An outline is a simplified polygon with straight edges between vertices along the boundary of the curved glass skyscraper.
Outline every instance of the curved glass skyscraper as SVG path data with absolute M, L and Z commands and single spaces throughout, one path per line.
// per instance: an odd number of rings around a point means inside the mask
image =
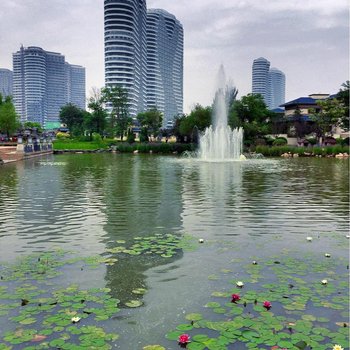
M 175 116 L 182 114 L 183 110 L 183 28 L 181 23 L 177 20 L 175 16 L 162 9 L 149 9 L 147 13 L 147 109 L 156 108 L 163 112 L 163 127 L 170 126 Z
M 268 74 L 270 66 L 270 62 L 266 59 L 262 57 L 258 58 L 253 61 L 252 72 L 252 93 L 255 94 L 260 94 L 263 96 L 265 103 L 267 103 L 268 91 Z
M 27 48 L 22 46 L 19 51 L 13 54 L 13 92 L 14 104 L 17 112 L 20 116 L 22 122 L 30 121 L 39 123 L 43 126 L 46 126 L 48 122 L 59 123 L 59 113 L 61 108 L 69 102 L 74 104 L 80 108 L 85 108 L 85 68 L 80 67 L 80 74 L 79 79 L 75 76 L 68 76 L 67 71 L 67 67 L 76 67 L 65 62 L 65 56 L 58 53 L 46 51 L 39 47 L 32 46 Z M 67 90 L 76 92 L 81 98 L 77 100 L 73 98 L 73 94 L 68 94 Z
M 285 76 L 283 72 L 275 68 L 270 68 L 270 62 L 266 59 L 262 57 L 254 60 L 252 68 L 252 94 L 262 94 L 265 103 L 270 110 L 278 107 L 285 102 Z
M 146 106 L 146 96 L 145 92 L 146 76 L 146 21 L 147 13 L 145 0 L 104 0 L 104 32 L 105 54 L 105 83 L 107 87 L 118 86 L 124 87 L 128 91 L 129 103 L 129 114 L 134 117 L 139 112 L 143 111 Z
M 268 85 L 269 89 L 268 94 L 267 103 L 270 109 L 275 109 L 279 107 L 281 105 L 285 103 L 285 74 L 281 71 L 275 68 L 271 68 L 269 71 L 268 78 Z

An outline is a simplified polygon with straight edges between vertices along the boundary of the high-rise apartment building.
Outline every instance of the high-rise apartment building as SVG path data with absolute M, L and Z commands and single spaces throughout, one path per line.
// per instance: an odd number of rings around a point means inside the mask
M 255 94 L 259 94 L 263 96 L 265 102 L 267 102 L 268 90 L 268 75 L 270 67 L 270 62 L 261 56 L 260 58 L 256 59 L 253 62 L 252 73 L 252 93 Z
M 59 114 L 61 107 L 70 102 L 75 104 L 75 100 L 72 99 L 72 95 L 66 91 L 71 91 L 72 79 L 68 79 L 67 70 L 67 64 L 64 56 L 59 53 L 46 51 L 39 47 L 31 47 L 25 48 L 22 46 L 19 51 L 13 54 L 13 92 L 14 104 L 17 112 L 20 116 L 22 122 L 30 121 L 39 123 L 44 126 L 48 123 L 59 122 Z M 84 76 L 84 84 L 77 84 L 78 88 L 80 94 L 85 96 L 85 78 Z M 85 108 L 85 97 L 84 98 L 84 104 L 78 107 Z
M 107 87 L 120 86 L 126 89 L 128 93 L 129 103 L 129 113 L 133 117 L 146 108 L 146 95 L 145 91 L 146 77 L 146 21 L 147 13 L 145 0 L 104 0 L 104 32 L 105 54 L 105 83 Z
M 268 78 L 268 92 L 267 103 L 268 106 L 270 110 L 278 108 L 281 105 L 285 103 L 285 74 L 281 71 L 275 68 L 271 68 L 269 71 Z
M 65 66 L 66 76 L 66 101 L 71 103 L 76 106 L 82 109 L 86 109 L 86 96 L 85 92 L 86 80 L 86 72 L 84 67 L 77 65 L 72 65 L 66 62 Z
M 8 69 L 0 68 L 0 94 L 4 97 L 8 96 L 12 96 L 13 90 L 13 73 L 12 71 Z
M 181 24 L 175 16 L 162 9 L 150 9 L 147 13 L 147 109 L 156 108 L 163 112 L 163 128 L 172 123 L 175 116 L 183 113 L 183 28 Z
M 262 95 L 267 106 L 271 110 L 277 108 L 285 102 L 285 76 L 283 72 L 275 68 L 270 68 L 270 62 L 266 59 L 262 57 L 254 60 L 252 68 L 252 94 L 260 94 Z
M 105 63 L 105 86 L 120 86 L 126 89 L 128 93 L 130 116 L 135 117 L 139 112 L 155 107 L 164 114 L 164 125 L 176 115 L 182 113 L 183 105 L 183 29 L 181 23 L 171 14 L 163 10 L 147 10 L 145 0 L 104 0 Z

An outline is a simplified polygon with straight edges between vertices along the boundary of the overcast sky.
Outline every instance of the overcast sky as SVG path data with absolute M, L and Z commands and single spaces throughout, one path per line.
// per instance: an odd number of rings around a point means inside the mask
M 188 113 L 195 103 L 209 106 L 212 102 L 216 77 L 220 64 L 224 65 L 227 77 L 231 79 L 239 90 L 239 97 L 251 93 L 252 63 L 255 58 L 264 57 L 271 62 L 271 67 L 276 67 L 286 74 L 286 101 L 314 93 L 335 93 L 349 77 L 349 19 L 348 0 L 168 0 L 147 0 L 147 8 L 162 8 L 175 15 L 183 25 L 185 37 L 184 54 L 184 111 Z M 67 62 L 86 66 L 87 79 L 87 95 L 93 87 L 101 88 L 104 84 L 103 0 L 1 0 L 0 17 L 0 68 L 12 68 L 12 53 L 18 51 L 21 46 L 39 46 L 46 50 L 64 53 Z

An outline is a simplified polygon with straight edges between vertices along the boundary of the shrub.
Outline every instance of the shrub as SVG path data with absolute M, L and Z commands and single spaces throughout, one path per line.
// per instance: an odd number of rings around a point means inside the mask
M 316 145 L 317 141 L 317 139 L 313 137 L 308 138 L 306 139 L 310 145 Z
M 70 134 L 69 133 L 57 132 L 56 137 L 58 139 L 66 139 L 70 138 Z
M 273 145 L 276 146 L 282 146 L 287 145 L 288 142 L 286 138 L 283 137 L 279 137 L 277 138 L 273 141 Z
M 100 143 L 102 142 L 102 138 L 100 134 L 98 133 L 93 133 L 92 136 L 92 140 L 95 142 Z

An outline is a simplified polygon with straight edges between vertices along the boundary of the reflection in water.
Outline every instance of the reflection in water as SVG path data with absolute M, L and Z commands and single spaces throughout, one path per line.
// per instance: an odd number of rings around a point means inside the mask
M 135 237 L 146 237 L 156 233 L 191 234 L 199 238 L 227 243 L 228 250 L 219 252 L 210 244 L 203 244 L 198 251 L 177 255 L 170 259 L 140 256 L 118 256 L 117 264 L 91 272 L 87 269 L 61 278 L 74 279 L 86 288 L 102 285 L 110 286 L 113 296 L 123 301 L 139 298 L 130 292 L 136 288 L 145 287 L 149 291 L 143 298 L 145 305 L 137 310 L 124 309 L 116 318 L 106 323 L 109 330 L 122 335 L 115 348 L 140 349 L 140 339 L 144 344 L 164 341 L 164 335 L 176 323 L 183 322 L 184 313 L 199 311 L 208 298 L 210 286 L 208 276 L 228 267 L 235 268 L 226 264 L 234 257 L 250 259 L 254 255 L 269 256 L 284 248 L 302 250 L 305 245 L 305 236 L 333 232 L 339 236 L 348 234 L 349 192 L 349 162 L 335 159 L 300 159 L 250 160 L 243 162 L 209 163 L 172 157 L 108 154 L 60 155 L 0 167 L 0 260 L 12 260 L 20 254 L 46 250 L 57 245 L 66 250 L 72 250 L 79 255 L 107 254 L 106 250 L 119 245 L 132 246 Z M 327 244 L 326 240 L 312 243 L 321 246 Z M 239 276 L 240 271 L 232 271 L 232 278 Z M 123 240 L 126 244 L 119 244 L 116 240 Z M 257 251 L 263 245 L 266 250 Z

